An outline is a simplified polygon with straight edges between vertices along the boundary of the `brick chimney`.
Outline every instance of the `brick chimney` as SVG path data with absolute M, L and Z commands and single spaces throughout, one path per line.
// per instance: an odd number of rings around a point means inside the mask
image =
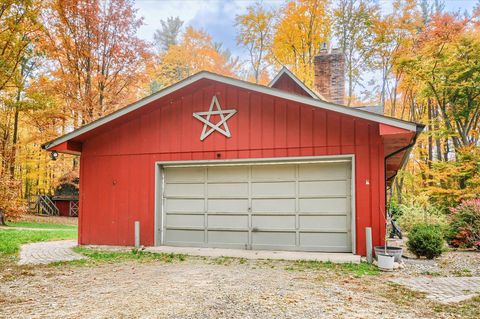
M 329 52 L 324 46 L 320 51 L 319 55 L 314 58 L 314 81 L 315 89 L 326 99 L 330 102 L 344 105 L 345 93 L 345 75 L 344 71 L 345 63 L 344 53 L 339 49 L 333 49 Z

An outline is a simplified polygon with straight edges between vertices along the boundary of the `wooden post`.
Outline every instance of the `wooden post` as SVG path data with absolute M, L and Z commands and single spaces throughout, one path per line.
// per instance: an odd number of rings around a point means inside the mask
M 372 249 L 372 231 L 371 227 L 367 227 L 365 228 L 366 234 L 366 254 L 368 264 L 373 262 Z

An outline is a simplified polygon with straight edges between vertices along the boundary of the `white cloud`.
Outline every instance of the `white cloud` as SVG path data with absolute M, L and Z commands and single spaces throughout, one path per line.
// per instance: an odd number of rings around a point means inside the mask
M 140 28 L 139 35 L 142 39 L 149 41 L 153 41 L 153 35 L 156 29 L 160 28 L 160 20 L 164 20 L 170 16 L 177 17 L 184 21 L 184 26 L 192 26 L 197 29 L 201 29 L 209 33 L 213 38 L 215 42 L 221 42 L 235 55 L 243 56 L 245 53 L 244 49 L 237 47 L 236 42 L 235 16 L 244 13 L 247 7 L 255 3 L 255 1 L 245 0 L 224 1 L 219 0 L 136 0 L 135 6 L 138 10 L 138 14 L 144 18 L 145 25 Z M 265 5 L 277 7 L 285 2 L 282 0 L 276 0 L 272 1 L 264 1 Z

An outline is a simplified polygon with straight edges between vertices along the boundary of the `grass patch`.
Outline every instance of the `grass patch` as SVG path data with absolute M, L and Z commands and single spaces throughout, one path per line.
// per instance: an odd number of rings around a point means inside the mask
M 47 241 L 56 240 L 73 239 L 77 239 L 77 233 L 76 229 L 69 230 L 35 231 L 29 230 L 7 229 L 0 229 L 0 255 L 10 255 L 14 254 L 18 252 L 21 245 L 27 243 Z
M 456 270 L 451 273 L 456 277 L 472 277 L 472 271 L 469 269 L 459 269 L 461 270 Z
M 441 276 L 441 273 L 440 272 L 430 271 L 426 270 L 428 271 L 422 271 L 421 274 L 424 275 L 428 276 L 437 277 Z
M 223 265 L 227 266 L 231 264 L 233 264 L 231 263 L 237 259 L 235 258 L 226 256 L 223 256 L 219 257 L 213 258 L 211 263 L 219 265 Z
M 395 283 L 391 282 L 387 282 L 387 288 L 383 291 L 382 295 L 393 302 L 398 305 L 409 306 L 413 306 L 414 302 L 421 298 L 425 298 L 425 293 L 411 290 L 402 285 Z
M 22 227 L 27 228 L 48 229 L 60 229 L 73 230 L 77 230 L 77 226 L 73 225 L 58 224 L 50 223 L 33 222 L 27 221 L 21 221 L 17 222 L 11 223 L 6 224 L 10 227 Z
M 469 300 L 464 301 L 457 304 L 443 304 L 437 303 L 433 308 L 436 313 L 441 314 L 448 314 L 452 316 L 463 318 L 480 318 L 480 295 Z
M 85 265 L 83 264 L 110 263 L 129 261 L 138 261 L 142 262 L 155 261 L 161 261 L 167 263 L 186 260 L 186 255 L 182 254 L 166 253 L 153 253 L 135 249 L 128 251 L 107 251 L 92 249 L 81 247 L 74 247 L 74 251 L 88 257 L 88 259 L 78 260 L 66 262 L 53 263 L 53 265 L 70 264 Z
M 310 261 L 303 260 L 294 262 L 284 269 L 292 271 L 315 270 L 332 270 L 338 272 L 347 273 L 352 275 L 357 278 L 365 276 L 372 276 L 380 274 L 378 268 L 373 265 L 363 262 L 358 264 L 356 263 L 344 263 L 340 264 L 327 261 L 328 262 Z

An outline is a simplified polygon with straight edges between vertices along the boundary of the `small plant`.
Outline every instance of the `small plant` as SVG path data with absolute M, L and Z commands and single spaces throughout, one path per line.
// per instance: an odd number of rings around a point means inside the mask
M 400 205 L 396 208 L 402 212 L 396 216 L 398 216 L 396 220 L 400 227 L 402 231 L 407 233 L 411 230 L 414 225 L 424 223 L 439 225 L 442 227 L 446 227 L 448 222 L 447 221 L 447 216 L 440 210 L 432 206 L 426 205 L 413 204 L 411 205 Z
M 449 229 L 447 233 L 447 239 L 450 244 L 455 247 L 472 248 L 470 247 L 480 248 L 480 199 L 476 199 L 474 200 L 467 200 L 462 202 L 461 204 L 454 208 L 450 209 L 451 213 L 451 221 Z
M 441 255 L 443 251 L 444 247 L 444 243 L 443 232 L 441 227 L 437 225 L 425 224 L 415 224 L 412 228 L 408 235 L 408 240 L 407 245 L 409 250 L 418 257 L 424 256 L 429 259 L 432 259 Z

